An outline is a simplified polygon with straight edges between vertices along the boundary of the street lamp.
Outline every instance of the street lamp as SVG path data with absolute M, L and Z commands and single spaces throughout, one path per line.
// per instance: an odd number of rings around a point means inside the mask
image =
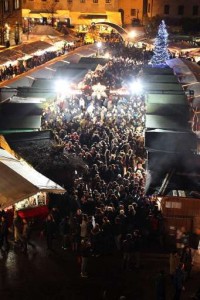
M 133 41 L 136 36 L 136 32 L 135 31 L 131 31 L 128 33 L 127 44 L 128 46 L 130 42 L 133 43 Z
M 134 38 L 136 36 L 136 32 L 134 31 L 130 31 L 128 34 L 129 39 L 130 38 Z
M 54 87 L 57 94 L 57 101 L 59 102 L 64 100 L 66 96 L 71 96 L 71 90 L 69 85 L 69 81 L 68 83 L 67 81 L 62 79 L 59 79 L 55 81 L 55 87 Z
M 143 87 L 140 81 L 138 80 L 134 81 L 131 85 L 131 93 L 135 95 L 138 95 L 142 94 L 143 91 Z

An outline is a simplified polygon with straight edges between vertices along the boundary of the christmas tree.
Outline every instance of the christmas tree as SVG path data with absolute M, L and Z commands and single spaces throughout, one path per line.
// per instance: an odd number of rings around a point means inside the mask
M 167 48 L 168 44 L 168 34 L 164 20 L 163 19 L 161 23 L 159 26 L 158 33 L 155 40 L 154 47 L 154 54 L 151 60 L 151 64 L 156 67 L 162 67 L 166 66 L 166 60 L 170 59 L 169 58 L 169 53 Z

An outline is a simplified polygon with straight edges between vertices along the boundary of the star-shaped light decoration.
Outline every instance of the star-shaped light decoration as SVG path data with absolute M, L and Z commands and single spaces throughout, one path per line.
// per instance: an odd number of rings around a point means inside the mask
M 106 92 L 105 94 L 106 86 L 102 85 L 99 83 L 93 86 L 92 87 L 93 92 L 92 95 L 93 96 L 95 97 L 96 96 L 98 100 L 100 100 L 102 96 L 103 97 L 107 97 L 107 96 Z

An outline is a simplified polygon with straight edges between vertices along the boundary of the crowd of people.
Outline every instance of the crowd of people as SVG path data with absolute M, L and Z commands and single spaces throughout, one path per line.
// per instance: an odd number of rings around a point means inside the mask
M 164 232 L 163 219 L 156 202 L 156 198 L 145 194 L 146 166 L 146 153 L 144 147 L 145 107 L 144 96 L 135 94 L 119 95 L 116 91 L 113 95 L 109 91 L 121 89 L 122 85 L 127 84 L 135 79 L 141 69 L 143 61 L 134 57 L 129 57 L 130 52 L 121 45 L 117 45 L 121 49 L 116 56 L 105 65 L 101 70 L 91 71 L 86 75 L 82 83 L 85 88 L 82 94 L 70 97 L 45 109 L 43 117 L 43 129 L 51 129 L 55 134 L 58 140 L 63 146 L 63 152 L 66 156 L 70 154 L 80 158 L 85 163 L 85 170 L 80 174 L 76 171 L 74 183 L 70 191 L 70 215 L 68 221 L 69 226 L 67 235 L 71 234 L 73 249 L 83 245 L 81 241 L 89 240 L 93 254 L 98 256 L 116 249 L 123 252 L 123 268 L 131 268 L 131 252 L 137 253 L 135 264 L 139 268 L 139 252 L 144 244 L 152 241 L 158 241 L 162 244 L 162 237 Z M 93 86 L 98 84 L 107 88 L 99 95 L 93 93 Z M 77 231 L 77 223 L 79 234 L 74 236 L 73 230 Z M 114 46 L 112 45 L 111 52 Z
M 66 53 L 74 49 L 76 47 L 71 45 L 70 45 L 66 42 L 67 43 L 63 43 L 63 47 L 54 51 L 46 51 L 42 54 L 38 55 L 34 54 L 32 55 L 27 59 L 23 59 L 16 61 L 18 62 L 11 63 L 7 63 L 1 66 L 0 67 L 0 82 L 2 82 L 6 80 L 11 79 L 29 70 L 39 66 L 49 61 Z
M 140 252 L 148 245 L 159 243 L 162 248 L 165 242 L 165 229 L 162 215 L 157 205 L 156 197 L 149 196 L 145 194 L 146 171 L 146 153 L 144 148 L 145 106 L 144 96 L 130 92 L 128 83 L 136 79 L 144 62 L 143 57 L 136 49 L 134 58 L 134 48 L 130 50 L 119 45 L 118 51 L 112 43 L 110 50 L 116 54 L 101 70 L 91 71 L 86 75 L 82 83 L 85 89 L 81 95 L 69 97 L 54 107 L 53 112 L 49 109 L 45 110 L 43 119 L 44 129 L 52 129 L 63 146 L 63 152 L 67 155 L 72 154 L 80 158 L 85 164 L 86 168 L 85 172 L 75 175 L 74 184 L 70 192 L 71 202 L 71 213 L 65 221 L 68 225 L 64 237 L 64 248 L 69 247 L 79 252 L 82 257 L 81 277 L 87 277 L 87 260 L 90 255 L 97 256 L 111 253 L 114 249 L 122 253 L 122 270 L 141 267 Z M 175 292 L 174 299 L 179 299 L 186 281 L 190 276 L 192 265 L 192 256 L 190 247 L 186 244 L 179 257 L 171 274 Z M 92 87 L 99 84 L 106 87 L 100 94 L 94 93 Z M 116 92 L 126 85 L 128 93 L 122 94 Z M 173 262 L 170 255 L 170 267 Z M 66 247 L 66 239 L 68 243 Z
M 143 95 L 137 95 L 135 91 L 130 92 L 129 82 L 137 78 L 144 62 L 142 56 L 138 54 L 138 49 L 128 49 L 121 44 L 107 46 L 108 50 L 116 55 L 103 67 L 93 72 L 88 72 L 82 82 L 83 92 L 79 95 L 68 96 L 46 107 L 44 111 L 42 128 L 52 130 L 63 149 L 63 153 L 66 157 L 71 154 L 81 160 L 85 165 L 84 171 L 80 172 L 76 169 L 73 175 L 75 179 L 73 184 L 68 191 L 70 211 L 68 215 L 63 218 L 56 208 L 52 209 L 46 220 L 42 229 L 42 234 L 46 237 L 47 247 L 51 251 L 54 247 L 54 237 L 59 234 L 61 238 L 61 247 L 65 250 L 69 248 L 76 252 L 81 258 L 81 277 L 87 277 L 87 266 L 88 258 L 91 254 L 96 257 L 118 251 L 122 252 L 122 270 L 141 268 L 140 253 L 145 246 L 159 243 L 164 248 L 165 229 L 162 215 L 157 204 L 157 198 L 146 194 L 146 153 L 144 145 L 145 115 L 145 100 Z M 27 246 L 30 241 L 26 230 L 22 231 L 22 236 L 17 235 L 18 218 L 14 218 L 15 241 L 22 240 L 23 251 L 27 251 Z M 106 88 L 99 91 L 94 91 L 93 87 L 99 84 Z M 126 85 L 126 93 L 116 92 Z M 22 227 L 26 229 L 26 219 Z M 180 299 L 177 294 L 174 299 Z

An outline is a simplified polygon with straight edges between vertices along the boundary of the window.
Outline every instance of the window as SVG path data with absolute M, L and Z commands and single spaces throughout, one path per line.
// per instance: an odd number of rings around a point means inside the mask
M 73 0 L 67 0 L 68 3 L 72 3 Z
M 111 3 L 111 0 L 105 0 L 106 5 L 107 4 Z
M 85 3 L 85 0 L 80 0 L 80 3 Z
M 98 0 L 93 0 L 93 3 L 98 3 Z
M 182 207 L 182 203 L 180 202 L 172 202 L 166 201 L 165 206 L 167 208 L 171 209 L 172 208 L 181 209 Z
M 195 5 L 194 7 L 193 5 L 193 11 L 192 12 L 193 16 L 197 16 L 199 13 L 199 6 Z
M 182 5 L 178 6 L 178 15 L 184 15 L 184 7 L 185 6 Z
M 10 1 L 6 0 L 4 2 L 4 12 L 8 12 L 9 10 L 9 2 Z
M 14 0 L 14 9 L 16 10 L 20 8 L 20 0 Z
M 164 14 L 167 15 L 169 14 L 170 10 L 170 6 L 169 5 L 165 5 L 164 8 Z
M 136 9 L 131 9 L 131 16 L 136 16 Z
M 148 13 L 150 13 L 150 9 L 151 9 L 150 3 L 148 3 Z

